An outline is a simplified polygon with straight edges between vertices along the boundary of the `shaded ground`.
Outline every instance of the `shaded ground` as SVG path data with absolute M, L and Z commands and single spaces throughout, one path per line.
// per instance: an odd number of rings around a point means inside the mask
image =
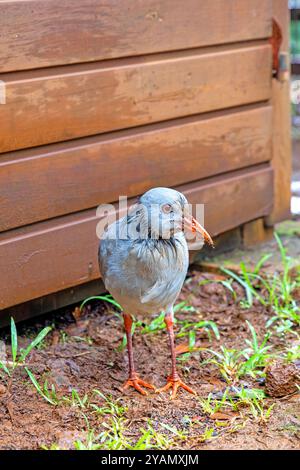
M 195 270 L 190 272 L 179 301 L 185 301 L 177 313 L 177 332 L 186 333 L 177 339 L 178 363 L 181 375 L 197 393 L 197 398 L 180 390 L 176 400 L 170 401 L 168 394 L 154 394 L 144 397 L 132 390 L 121 392 L 121 386 L 126 378 L 127 362 L 126 350 L 120 351 L 123 337 L 122 319 L 107 303 L 99 303 L 88 309 L 75 320 L 72 310 L 60 312 L 19 326 L 19 345 L 24 348 L 44 325 L 54 325 L 53 329 L 41 346 L 30 354 L 26 364 L 43 388 L 45 381 L 56 390 L 48 396 L 55 404 L 50 404 L 39 394 L 30 381 L 23 366 L 17 367 L 12 383 L 11 397 L 8 401 L 7 381 L 3 376 L 0 380 L 0 449 L 38 449 L 44 446 L 51 448 L 97 447 L 101 439 L 107 441 L 106 448 L 113 448 L 115 440 L 120 447 L 134 446 L 143 435 L 148 448 L 242 449 L 300 449 L 300 395 L 292 380 L 292 388 L 285 383 L 280 397 L 266 397 L 260 404 L 262 411 L 242 403 L 236 406 L 235 390 L 257 390 L 266 391 L 264 371 L 253 378 L 246 375 L 227 383 L 221 373 L 221 367 L 212 363 L 213 356 L 207 349 L 220 351 L 220 345 L 239 351 L 245 347 L 245 339 L 251 338 L 246 319 L 253 325 L 261 342 L 266 332 L 266 323 L 271 315 L 270 308 L 261 306 L 256 300 L 250 309 L 243 304 L 245 297 L 244 289 L 237 283 L 232 284 L 237 295 L 235 300 L 229 290 L 219 282 L 225 279 L 217 273 L 206 273 Z M 152 332 L 143 331 L 144 325 L 140 323 L 136 329 L 134 348 L 137 367 L 141 377 L 158 387 L 164 385 L 170 364 L 166 333 L 162 328 Z M 282 335 L 273 333 L 268 342 L 277 359 L 285 356 L 287 347 L 299 346 L 299 339 L 292 330 Z M 293 233 L 286 233 L 287 228 L 281 228 L 286 245 L 293 250 L 294 260 L 300 257 L 300 228 L 293 226 Z M 229 260 L 222 256 L 216 263 L 235 265 L 239 260 L 255 261 L 250 250 L 232 254 Z M 216 339 L 210 327 L 196 326 L 202 320 L 214 321 L 221 338 Z M 226 390 L 232 398 L 232 404 L 227 400 L 219 410 L 216 406 Z M 277 249 L 272 242 L 254 251 L 262 254 Z M 267 390 L 276 387 L 273 369 L 269 375 Z M 268 270 L 277 269 L 279 258 L 276 254 L 273 267 L 268 261 Z M 279 361 L 279 383 L 287 366 L 281 367 Z M 294 369 L 299 371 L 299 358 L 292 361 Z M 109 402 L 92 390 L 96 389 L 109 398 Z M 6 329 L 2 334 L 2 340 L 10 340 Z M 269 418 L 267 409 L 275 403 Z M 79 399 L 73 394 L 75 389 L 78 393 Z M 270 357 L 265 363 L 273 363 Z M 153 317 L 144 323 L 151 323 Z

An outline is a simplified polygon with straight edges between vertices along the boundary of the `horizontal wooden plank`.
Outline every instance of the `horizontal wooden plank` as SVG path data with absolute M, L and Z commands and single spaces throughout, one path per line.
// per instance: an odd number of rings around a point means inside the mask
M 47 0 L 5 1 L 1 0 L 0 5 L 1 44 L 0 53 L 0 72 L 21 70 L 76 63 L 182 49 L 269 37 L 271 33 L 271 0 L 205 0 L 164 0 L 159 2 L 155 0 Z
M 174 125 L 152 126 L 139 131 L 114 133 L 110 136 L 91 138 L 70 142 L 66 145 L 60 144 L 6 154 L 0 158 L 0 200 L 1 210 L 0 231 L 90 208 L 109 201 L 117 201 L 120 193 L 132 197 L 154 186 L 173 186 L 271 160 L 271 107 L 265 106 L 255 107 L 251 106 L 228 113 L 216 113 L 202 118 L 196 117 L 178 120 Z
M 2 80 L 6 83 L 6 104 L 0 107 L 0 148 L 1 152 L 51 143 L 170 119 L 265 100 L 270 97 L 271 83 L 271 50 L 269 44 L 263 44 L 205 53 L 188 53 L 168 54 L 158 58 L 128 60 L 126 65 L 120 66 L 120 62 L 96 68 L 77 66 L 68 67 L 49 71 L 37 71 L 33 74 L 24 73 L 2 76 Z
M 2 280 L 0 299 L 0 308 L 4 308 L 57 291 L 95 279 L 99 276 L 97 261 L 97 252 L 98 240 L 96 236 L 96 230 L 97 218 L 94 211 L 88 211 L 80 214 L 36 224 L 26 228 L 0 234 L 0 272 L 6 273 Z M 197 182 L 177 187 L 184 192 L 191 203 L 205 203 L 205 226 L 214 235 L 225 231 L 247 221 L 269 214 L 272 206 L 272 170 L 268 164 L 263 164 L 246 171 L 241 169 L 226 176 L 213 177 L 200 184 Z

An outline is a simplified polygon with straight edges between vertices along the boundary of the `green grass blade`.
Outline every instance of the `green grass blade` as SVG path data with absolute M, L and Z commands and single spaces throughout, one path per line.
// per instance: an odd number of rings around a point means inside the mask
M 250 331 L 252 338 L 252 343 L 253 351 L 257 351 L 259 348 L 257 338 L 256 332 L 252 324 L 247 320 L 246 319 L 246 323 Z
M 249 286 L 242 278 L 232 271 L 226 268 L 222 267 L 221 266 L 221 271 L 231 277 L 239 283 L 245 290 L 247 301 L 250 306 L 252 306 L 253 302 L 253 297 L 251 288 L 249 288 Z
M 35 377 L 30 370 L 26 367 L 25 368 L 25 369 L 31 381 L 38 392 L 43 398 L 51 404 L 54 405 L 56 405 L 56 403 L 47 396 L 44 393 L 40 386 Z
M 10 372 L 6 365 L 4 363 L 0 361 L 0 369 L 3 369 L 5 373 L 9 376 L 10 376 Z
M 51 327 L 45 327 L 37 336 L 28 346 L 25 350 L 22 351 L 20 357 L 19 362 L 23 362 L 28 355 L 31 351 L 34 348 L 41 342 L 52 329 Z
M 266 254 L 260 258 L 260 259 L 257 263 L 253 271 L 253 274 L 258 274 L 262 267 L 271 256 L 272 258 L 272 254 L 270 253 L 268 254 Z
M 174 313 L 175 313 L 179 311 L 186 306 L 186 303 L 187 302 L 183 301 L 179 303 L 174 306 L 173 309 Z
M 85 305 L 89 302 L 95 300 L 102 300 L 112 304 L 113 305 L 121 311 L 122 311 L 122 307 L 113 299 L 111 295 L 106 295 L 104 296 L 92 296 L 84 300 L 80 306 L 80 310 L 82 310 Z
M 13 318 L 11 316 L 11 346 L 12 358 L 14 363 L 16 362 L 18 347 L 18 343 L 17 332 L 15 322 Z

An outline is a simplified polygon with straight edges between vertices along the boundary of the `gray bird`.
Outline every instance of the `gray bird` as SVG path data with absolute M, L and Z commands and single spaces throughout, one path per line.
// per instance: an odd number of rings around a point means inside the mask
M 148 394 L 142 387 L 152 389 L 158 392 L 172 389 L 172 399 L 176 396 L 177 390 L 180 386 L 191 393 L 196 393 L 180 379 L 176 369 L 176 358 L 174 342 L 173 320 L 174 316 L 173 306 L 180 292 L 187 273 L 189 259 L 187 242 L 184 233 L 186 229 L 200 234 L 209 244 L 214 245 L 206 230 L 189 214 L 187 198 L 178 191 L 168 188 L 155 188 L 148 191 L 140 198 L 138 203 L 131 207 L 125 216 L 107 227 L 102 236 L 99 249 L 99 268 L 106 288 L 118 303 L 122 306 L 124 323 L 126 333 L 129 364 L 129 376 L 123 388 L 133 387 L 144 395 Z M 132 345 L 132 319 L 131 315 L 135 316 L 162 312 L 165 311 L 165 321 L 169 337 L 172 363 L 171 373 L 165 386 L 158 390 L 152 385 L 140 379 L 136 372 L 134 365 Z

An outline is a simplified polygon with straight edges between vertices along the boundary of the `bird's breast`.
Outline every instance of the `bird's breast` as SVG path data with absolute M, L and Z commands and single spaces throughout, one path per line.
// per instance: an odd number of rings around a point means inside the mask
M 134 314 L 158 312 L 174 303 L 182 287 L 188 267 L 188 251 L 185 239 L 183 235 L 170 240 L 141 240 L 131 243 L 121 240 L 117 243 L 116 249 L 111 251 L 111 259 L 106 260 L 108 267 L 105 279 L 105 285 L 122 307 Z

